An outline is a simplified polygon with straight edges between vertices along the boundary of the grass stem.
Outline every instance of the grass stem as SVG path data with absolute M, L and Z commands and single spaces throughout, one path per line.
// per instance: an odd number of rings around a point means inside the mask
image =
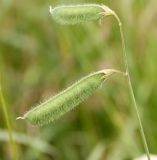
M 3 113 L 5 118 L 7 129 L 8 127 L 8 131 L 9 139 L 10 147 L 12 150 L 12 155 L 14 160 L 17 160 L 16 147 L 13 139 L 12 128 L 10 122 L 8 113 L 6 104 L 3 94 L 1 80 L 1 74 L 0 77 L 0 103 L 2 107 Z

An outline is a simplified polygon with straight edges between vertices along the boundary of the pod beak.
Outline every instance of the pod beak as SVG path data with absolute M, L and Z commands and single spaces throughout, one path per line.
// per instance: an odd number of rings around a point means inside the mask
M 53 10 L 52 6 L 49 6 L 49 11 L 52 15 Z

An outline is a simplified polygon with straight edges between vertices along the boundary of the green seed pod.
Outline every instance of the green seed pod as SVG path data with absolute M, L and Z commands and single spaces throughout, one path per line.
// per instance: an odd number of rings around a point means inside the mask
M 74 84 L 55 96 L 31 110 L 26 113 L 23 117 L 19 117 L 16 119 L 25 119 L 29 121 L 32 125 L 36 125 L 41 126 L 46 124 L 57 119 L 69 111 L 89 97 L 98 87 L 100 87 L 104 80 L 114 73 L 119 72 L 115 70 L 106 69 L 108 70 L 104 70 L 93 73 L 83 78 Z
M 92 4 L 86 4 L 84 5 L 74 5 L 60 6 L 53 8 L 50 5 L 50 12 L 52 16 L 55 21 L 61 24 L 73 24 L 71 25 L 82 23 L 89 21 L 100 20 L 105 15 L 111 15 L 113 11 L 108 8 L 108 7 L 104 5 Z

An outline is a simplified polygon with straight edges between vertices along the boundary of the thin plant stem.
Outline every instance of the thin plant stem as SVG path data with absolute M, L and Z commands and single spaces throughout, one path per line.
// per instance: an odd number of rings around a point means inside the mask
M 128 63 L 128 61 L 126 51 L 124 36 L 122 25 L 122 24 L 119 18 L 115 12 L 113 12 L 113 16 L 115 17 L 118 22 L 120 31 L 121 40 L 123 52 L 123 58 L 125 65 L 126 73 L 128 84 L 129 89 L 132 100 L 136 113 L 139 124 L 140 133 L 142 138 L 143 143 L 145 151 L 147 155 L 147 159 L 150 160 L 150 155 L 148 146 L 145 135 L 142 123 L 138 109 L 137 103 L 135 97 L 131 81 L 129 68 Z
M 12 155 L 14 160 L 17 160 L 16 148 L 15 143 L 13 139 L 12 128 L 10 122 L 8 113 L 5 100 L 3 94 L 1 82 L 1 74 L 0 76 L 0 103 L 2 107 L 3 112 L 5 119 L 8 130 L 9 139 L 10 147 L 12 150 Z

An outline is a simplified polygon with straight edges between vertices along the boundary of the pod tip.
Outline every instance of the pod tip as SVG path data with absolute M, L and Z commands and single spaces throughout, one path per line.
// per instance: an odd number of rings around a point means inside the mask
M 26 119 L 23 117 L 17 117 L 16 120 L 22 119 Z
M 49 12 L 52 14 L 53 9 L 52 6 L 49 6 Z

